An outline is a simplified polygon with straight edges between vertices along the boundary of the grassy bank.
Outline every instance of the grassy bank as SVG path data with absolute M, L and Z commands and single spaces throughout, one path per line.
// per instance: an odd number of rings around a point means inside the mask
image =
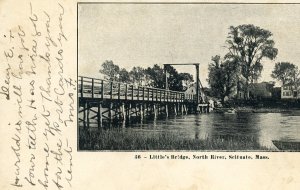
M 204 140 L 196 139 L 190 139 L 181 137 L 176 134 L 170 132 L 155 134 L 157 133 L 146 134 L 133 131 L 129 132 L 113 130 L 89 131 L 85 131 L 81 130 L 79 136 L 80 134 L 79 146 L 80 150 L 268 150 L 268 147 L 260 147 L 258 143 L 254 138 L 241 136 L 237 136 L 222 138 L 223 137 L 213 138 L 208 138 Z

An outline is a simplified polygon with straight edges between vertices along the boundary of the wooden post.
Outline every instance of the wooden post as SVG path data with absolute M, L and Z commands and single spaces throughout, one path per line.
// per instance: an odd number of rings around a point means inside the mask
M 125 105 L 126 104 L 122 103 L 122 115 L 123 119 L 122 117 L 124 123 L 125 121 L 126 123 L 126 116 L 125 109 Z
M 184 107 L 183 109 L 183 104 L 181 104 L 181 115 L 185 114 L 184 113 L 184 109 L 183 111 Z
M 133 86 L 132 84 L 131 89 L 132 100 L 134 100 L 134 91 Z
M 84 128 L 88 127 L 87 126 L 86 123 L 87 119 L 86 121 L 87 112 L 86 111 L 87 107 L 87 103 L 85 101 L 83 108 L 83 118 Z
M 104 97 L 104 82 L 105 81 L 101 80 L 101 97 L 102 101 Z
M 112 102 L 113 89 L 113 82 L 110 82 L 110 99 Z
M 140 104 L 140 116 L 142 121 L 143 119 L 144 114 L 143 111 L 143 106 L 144 105 Z
M 207 103 L 207 113 L 209 113 L 210 105 L 211 104 Z
M 109 108 L 109 119 L 111 123 L 113 119 L 112 116 L 113 103 L 111 101 Z
M 97 119 L 98 121 L 97 120 L 98 128 L 98 129 L 102 128 L 102 103 L 99 103 L 98 106 Z
M 199 64 L 195 64 L 196 70 L 196 109 L 198 107 L 199 101 L 199 88 L 200 84 L 199 73 Z M 197 109 L 194 111 L 197 112 Z
M 94 78 L 92 78 L 92 98 L 94 98 Z
M 138 90 L 137 95 L 137 100 L 139 100 L 139 93 L 140 89 L 139 91 L 139 85 L 137 89 Z
M 175 102 L 174 107 L 175 116 L 177 116 L 177 106 Z
M 129 122 L 131 118 L 132 109 L 131 111 L 132 107 L 131 103 L 129 105 L 128 114 L 128 118 Z
M 91 127 L 90 126 L 90 119 L 89 114 L 90 116 L 90 110 L 88 102 L 87 104 L 86 102 L 87 106 L 87 110 L 86 108 L 87 114 L 87 128 Z
M 81 97 L 83 97 L 83 77 L 81 77 L 81 85 L 80 83 L 81 88 L 80 86 L 81 89 L 80 94 L 81 92 Z
M 142 91 L 142 96 L 143 96 L 142 100 L 144 101 L 145 95 L 145 88 L 143 86 Z
M 120 100 L 120 83 L 118 83 L 118 100 Z
M 152 89 L 152 94 L 151 92 L 152 96 L 152 103 L 154 100 L 154 89 Z
M 157 105 L 153 104 L 153 110 L 155 119 L 157 117 L 157 113 L 156 106 Z
M 128 85 L 126 83 L 125 88 L 125 100 L 127 100 L 127 95 Z
M 168 104 L 166 102 L 165 108 L 166 116 L 167 118 L 169 114 L 168 113 Z

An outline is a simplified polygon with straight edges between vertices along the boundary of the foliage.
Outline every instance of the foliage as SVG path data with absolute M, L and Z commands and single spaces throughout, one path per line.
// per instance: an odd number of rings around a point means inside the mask
M 209 64 L 209 71 L 208 82 L 211 88 L 211 92 L 212 96 L 219 98 L 224 102 L 224 98 L 231 95 L 234 90 L 236 86 L 237 80 L 238 65 L 236 60 L 225 60 L 222 64 L 221 60 L 221 56 L 217 55 L 213 57 L 212 58 L 212 63 Z
M 298 67 L 296 67 L 291 73 L 291 79 L 289 81 L 289 86 L 290 84 L 293 89 L 294 90 L 298 90 L 298 88 L 300 85 L 300 80 L 299 75 L 300 77 L 300 70 L 299 72 Z
M 193 77 L 194 76 L 189 73 L 179 73 L 180 80 L 181 80 L 183 85 L 183 89 L 181 90 L 185 90 L 192 84 L 190 83 L 194 82 Z
M 272 60 L 277 56 L 278 50 L 274 47 L 275 43 L 271 38 L 273 34 L 269 31 L 253 25 L 249 24 L 247 25 L 240 25 L 235 27 L 233 26 L 229 27 L 228 39 L 226 42 L 229 52 L 226 54 L 225 59 L 233 60 L 237 60 L 239 65 L 241 69 L 241 73 L 246 80 L 246 88 L 249 93 L 248 88 L 250 82 L 252 83 L 260 77 L 263 67 L 262 63 L 262 59 L 265 58 Z
M 286 62 L 279 62 L 277 63 L 276 63 L 273 71 L 272 72 L 271 77 L 278 80 L 284 85 L 293 81 L 294 78 L 298 71 L 297 67 L 292 63 Z
M 127 83 L 131 82 L 131 81 L 129 73 L 126 69 L 122 68 L 119 73 L 119 77 L 118 81 L 120 82 Z
M 171 90 L 178 91 L 182 91 L 183 89 L 182 80 L 179 73 L 177 71 L 174 67 L 170 65 L 166 65 L 165 68 L 167 73 L 169 74 L 168 79 L 168 89 Z
M 148 77 L 147 76 L 149 86 L 151 86 L 157 88 L 164 88 L 165 76 L 163 69 L 158 65 L 156 64 L 151 68 L 152 67 L 148 67 L 145 71 L 145 72 Z
M 144 69 L 138 66 L 139 67 L 133 67 L 131 71 L 129 73 L 133 83 L 139 85 L 139 86 L 143 85 L 143 84 L 145 73 Z
M 165 88 L 165 76 L 164 69 L 160 67 L 160 66 L 156 64 L 152 67 L 148 67 L 147 69 L 137 66 L 138 67 L 133 67 L 129 73 L 125 68 L 121 68 L 110 60 L 106 60 L 101 66 L 100 73 L 102 73 L 105 79 L 127 83 L 133 83 L 140 86 L 148 86 L 156 88 Z M 166 68 L 168 75 L 169 73 L 168 80 L 168 87 L 170 90 L 181 91 L 186 90 L 187 86 L 189 86 L 193 81 L 193 76 L 188 73 L 180 73 L 172 66 L 168 65 Z
M 115 81 L 118 80 L 119 73 L 120 69 L 119 66 L 114 64 L 112 60 L 106 60 L 101 66 L 102 68 L 98 71 L 103 74 L 105 79 L 107 80 L 111 80 Z

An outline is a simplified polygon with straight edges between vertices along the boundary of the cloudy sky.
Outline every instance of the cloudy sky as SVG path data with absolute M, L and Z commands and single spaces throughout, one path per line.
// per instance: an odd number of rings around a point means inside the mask
M 225 44 L 229 26 L 236 26 L 242 24 L 252 24 L 268 30 L 272 32 L 275 43 L 275 47 L 279 49 L 278 57 L 273 61 L 263 60 L 264 69 L 260 81 L 269 81 L 273 79 L 269 76 L 276 62 L 283 61 L 288 61 L 300 66 L 300 5 L 256 5 L 250 4 L 246 5 L 212 4 L 139 4 L 131 5 L 125 4 L 119 5 L 113 4 L 109 5 L 99 4 L 80 4 L 78 12 L 79 16 L 78 25 L 78 29 L 79 75 L 94 77 L 100 77 L 99 70 L 102 63 L 106 60 L 113 60 L 114 63 L 128 70 L 135 66 L 140 66 L 145 68 L 157 64 L 161 65 L 165 63 L 200 63 L 200 79 L 204 86 L 207 86 L 208 65 L 211 61 L 211 57 L 215 55 L 224 55 L 226 51 Z M 193 66 L 176 66 L 175 68 L 180 72 L 188 72 L 195 75 L 195 71 Z

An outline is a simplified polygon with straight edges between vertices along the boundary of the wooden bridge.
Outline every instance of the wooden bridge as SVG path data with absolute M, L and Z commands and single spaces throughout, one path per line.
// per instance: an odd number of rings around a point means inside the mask
M 170 113 L 175 115 L 202 112 L 209 112 L 209 104 L 205 103 L 196 103 L 198 100 L 195 94 L 186 94 L 183 92 L 169 90 L 142 86 L 137 86 L 133 84 L 128 84 L 87 77 L 79 76 L 78 81 L 79 114 L 79 125 L 89 128 L 91 124 L 101 128 L 104 122 L 112 123 L 113 122 L 121 122 L 125 123 L 131 120 L 132 117 L 138 118 L 142 120 L 146 117 L 156 117 L 159 115 L 164 115 L 168 117 Z

